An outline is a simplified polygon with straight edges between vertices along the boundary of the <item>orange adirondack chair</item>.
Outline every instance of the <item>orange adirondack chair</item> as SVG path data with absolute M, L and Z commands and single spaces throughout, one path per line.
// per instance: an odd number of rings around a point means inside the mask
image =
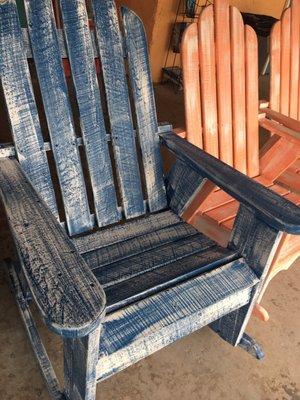
M 300 192 L 294 189 L 299 186 L 300 154 L 300 123 L 296 120 L 300 112 L 300 102 L 298 102 L 298 92 L 300 88 L 299 61 L 300 39 L 299 35 L 300 19 L 300 0 L 294 1 L 293 6 L 284 13 L 282 20 L 277 23 L 273 30 L 271 52 L 272 71 L 270 108 L 266 107 L 259 112 L 258 87 L 258 54 L 256 33 L 250 26 L 244 25 L 242 17 L 237 8 L 230 7 L 227 0 L 215 0 L 214 5 L 207 6 L 202 12 L 198 22 L 190 25 L 185 32 L 182 44 L 182 62 L 184 81 L 186 125 L 185 131 L 176 130 L 178 134 L 228 164 L 300 206 Z M 228 242 L 237 212 L 239 203 L 208 181 L 200 190 L 184 214 L 184 218 L 201 231 L 223 245 Z M 268 282 L 281 270 L 286 269 L 300 256 L 300 240 L 296 236 L 284 235 L 281 239 L 279 250 L 274 256 L 270 270 Z M 265 146 L 259 151 L 259 125 L 271 132 L 272 136 Z M 288 186 L 280 184 L 283 176 L 287 175 L 297 170 L 298 180 Z M 257 303 L 254 313 L 261 319 L 266 321 L 269 317 L 267 311 Z

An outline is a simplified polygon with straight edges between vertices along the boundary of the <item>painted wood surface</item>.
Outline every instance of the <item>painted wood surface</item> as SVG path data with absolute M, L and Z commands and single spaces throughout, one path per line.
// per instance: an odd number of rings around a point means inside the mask
M 64 339 L 63 342 L 64 369 L 65 387 L 65 392 L 68 399 L 85 400 L 94 400 L 96 397 L 96 384 L 97 386 L 96 368 L 98 360 L 101 326 L 87 336 L 82 338 L 70 339 Z
M 22 32 L 19 25 L 17 8 L 15 2 L 11 0 L 0 4 L 0 68 L 1 82 L 4 94 L 14 141 L 17 156 L 21 166 L 54 214 L 58 216 L 56 201 L 49 170 L 47 158 L 44 148 L 43 139 L 39 121 L 37 108 L 34 96 L 29 70 L 22 43 Z
M 201 176 L 205 176 L 237 200 L 255 210 L 258 217 L 276 229 L 295 234 L 300 234 L 300 208 L 269 190 L 243 174 L 224 163 L 192 145 L 183 139 L 171 133 L 160 134 L 164 145 L 180 159 Z
M 173 288 L 162 292 L 116 312 L 106 317 L 104 324 L 104 332 L 100 342 L 100 357 L 97 370 L 98 379 L 104 379 L 138 361 L 148 355 L 164 347 L 209 323 L 216 318 L 246 304 L 249 300 L 251 289 L 257 282 L 257 278 L 247 265 L 240 261 L 235 261 L 215 270 L 181 284 Z
M 122 38 L 118 23 L 117 11 L 113 0 L 96 0 L 92 2 L 94 13 L 96 33 L 101 57 L 102 69 L 108 107 L 114 152 L 116 162 L 118 177 L 126 218 L 130 218 L 137 217 L 145 213 L 144 201 L 142 189 L 136 148 L 136 144 L 132 119 L 123 57 L 124 53 Z
M 102 108 L 100 94 L 95 65 L 93 47 L 91 39 L 87 12 L 84 0 L 76 1 L 68 1 L 64 0 L 60 2 L 68 51 L 79 111 L 81 127 L 92 187 L 98 226 L 103 226 L 117 222 L 120 220 L 112 169 L 108 146 L 106 130 Z
M 142 21 L 131 11 L 126 8 L 122 8 L 123 19 L 125 35 L 125 43 L 129 67 L 129 71 L 131 86 L 133 94 L 135 112 L 137 121 L 137 126 L 142 153 L 144 173 L 145 177 L 147 194 L 150 212 L 155 212 L 167 207 L 165 187 L 163 177 L 162 163 L 160 151 L 160 146 L 158 132 L 158 125 L 154 94 L 146 36 Z
M 105 305 L 105 296 L 103 290 L 85 262 L 76 251 L 74 246 L 43 201 L 37 194 L 23 173 L 17 160 L 0 160 L 0 190 L 1 196 L 9 222 L 11 230 L 30 289 L 48 327 L 58 334 L 68 337 L 86 335 L 98 325 L 102 316 Z
M 48 0 L 44 2 L 27 0 L 25 4 L 30 37 L 32 45 L 34 58 L 47 119 L 60 186 L 64 203 L 67 224 L 70 234 L 78 234 L 92 228 L 92 223 L 84 180 L 76 139 L 72 114 L 68 96 L 68 91 L 59 50 L 59 45 L 51 1 Z
M 257 218 L 254 211 L 242 205 L 236 220 L 231 241 L 229 247 L 236 249 L 241 253 L 249 266 L 260 280 L 258 284 L 253 290 L 249 304 L 223 317 L 219 320 L 212 324 L 213 329 L 217 331 L 223 339 L 236 346 L 241 340 L 248 322 L 251 316 L 252 312 L 265 281 L 274 255 L 282 237 L 282 233 L 266 224 Z

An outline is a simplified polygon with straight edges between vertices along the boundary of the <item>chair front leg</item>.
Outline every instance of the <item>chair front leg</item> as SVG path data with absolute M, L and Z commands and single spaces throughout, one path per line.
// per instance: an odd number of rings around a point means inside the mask
M 101 326 L 100 326 L 86 337 L 74 339 L 63 339 L 64 365 L 65 395 L 70 400 L 95 400 L 96 396 L 96 390 L 97 380 L 96 371 L 99 354 L 99 349 Z

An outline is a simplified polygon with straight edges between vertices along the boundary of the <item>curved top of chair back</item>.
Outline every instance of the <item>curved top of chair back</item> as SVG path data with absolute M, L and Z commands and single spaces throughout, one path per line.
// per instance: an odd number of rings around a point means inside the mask
M 300 119 L 300 102 L 299 100 L 300 86 L 300 0 L 292 0 L 291 6 L 284 10 L 281 18 L 273 27 L 270 40 L 270 62 L 271 68 L 270 91 L 270 108 L 283 114 L 295 119 Z
M 187 137 L 189 141 L 242 172 L 252 177 L 259 174 L 258 102 L 258 60 L 257 37 L 255 32 L 250 26 L 244 25 L 240 12 L 234 7 L 230 7 L 227 0 L 215 0 L 215 4 L 204 8 L 197 23 L 191 24 L 185 31 L 182 43 L 182 61 L 184 82 L 186 122 Z

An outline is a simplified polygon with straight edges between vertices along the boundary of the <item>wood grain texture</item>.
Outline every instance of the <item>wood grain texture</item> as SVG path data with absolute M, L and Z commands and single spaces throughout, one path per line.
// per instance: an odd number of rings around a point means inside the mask
M 58 217 L 57 207 L 46 154 L 44 148 L 43 138 L 39 121 L 37 108 L 35 100 L 28 66 L 24 51 L 22 40 L 22 32 L 19 24 L 17 7 L 14 1 L 11 0 L 0 4 L 0 71 L 1 81 L 11 126 L 17 157 L 23 169 L 37 190 L 55 215 Z
M 215 157 L 219 157 L 218 132 L 217 94 L 216 91 L 216 69 L 214 35 L 214 17 L 213 6 L 211 5 L 204 9 L 199 18 L 199 22 L 198 26 L 199 32 L 199 53 L 200 59 L 199 61 L 201 66 L 200 70 L 201 84 L 201 97 L 206 100 L 202 102 L 202 106 L 204 150 Z
M 245 25 L 245 58 L 246 80 L 246 138 L 247 160 L 247 175 L 250 177 L 254 177 L 258 176 L 260 171 L 259 150 L 259 133 L 258 114 L 259 100 L 258 83 L 259 85 L 258 76 L 259 75 L 258 68 L 258 43 L 257 36 L 252 27 Z
M 51 1 L 25 0 L 25 7 L 35 63 L 46 114 L 60 186 L 63 199 L 68 229 L 71 235 L 80 233 L 92 229 L 92 223 L 79 153 L 76 143 L 76 138 L 66 82 L 59 51 L 59 45 Z
M 121 33 L 119 27 L 117 11 L 113 0 L 92 0 L 97 39 L 101 58 L 103 77 L 104 81 L 110 121 L 111 132 L 118 177 L 126 219 L 136 217 L 145 213 L 145 209 L 139 168 L 137 156 L 136 145 L 133 125 L 129 100 L 128 90 L 123 56 L 124 52 Z
M 241 340 L 248 322 L 268 274 L 269 269 L 282 235 L 278 230 L 272 228 L 256 217 L 253 211 L 242 205 L 238 214 L 229 247 L 237 250 L 242 254 L 246 262 L 259 279 L 259 284 L 253 290 L 250 303 L 229 314 L 212 324 L 212 328 L 218 332 L 220 336 L 234 346 L 238 345 Z
M 290 83 L 290 88 L 289 111 L 289 116 L 296 119 L 298 118 L 299 101 L 298 96 L 299 92 L 298 91 L 300 80 L 299 82 L 300 60 L 300 4 L 299 0 L 293 0 L 291 4 L 291 42 L 291 60 Z
M 103 290 L 94 276 L 50 211 L 24 175 L 17 161 L 13 160 L 0 160 L 0 192 L 13 237 L 15 242 L 29 287 L 48 327 L 60 335 L 67 337 L 77 337 L 86 335 L 100 324 L 105 305 L 105 296 Z
M 72 75 L 76 93 L 84 145 L 88 163 L 88 168 L 90 174 L 98 226 L 103 226 L 114 223 L 119 221 L 121 217 L 119 213 L 108 146 L 106 130 L 102 108 L 98 82 L 97 79 L 93 48 L 88 21 L 88 16 L 84 0 L 75 1 L 75 0 L 70 1 L 62 0 L 60 4 L 64 26 L 69 58 L 72 71 Z
M 97 372 L 98 379 L 104 379 L 194 331 L 206 325 L 216 318 L 246 304 L 249 300 L 251 289 L 257 282 L 255 274 L 241 261 L 235 261 L 215 270 L 188 281 L 168 290 L 162 292 L 116 312 L 106 317 L 103 334 L 100 345 L 100 357 Z
M 185 123 L 186 125 L 186 139 L 191 143 L 203 149 L 202 115 L 201 106 L 200 78 L 199 69 L 199 51 L 198 28 L 197 23 L 191 23 L 186 29 L 183 35 L 181 51 L 184 88 Z
M 275 111 L 280 112 L 280 96 L 281 74 L 281 21 L 277 21 L 274 25 L 271 32 L 270 41 L 270 108 Z
M 234 159 L 234 167 L 241 172 L 245 174 L 247 173 L 247 160 L 246 151 L 247 147 L 246 124 L 246 90 L 245 67 L 245 42 L 244 25 L 242 16 L 237 8 L 231 6 L 230 11 L 231 34 L 232 64 L 232 101 L 233 123 L 233 137 Z M 227 98 L 229 101 L 230 97 Z
M 137 121 L 137 126 L 142 154 L 144 172 L 146 184 L 147 195 L 150 212 L 155 212 L 167 207 L 166 191 L 165 190 L 158 132 L 158 125 L 154 94 L 152 80 L 146 35 L 143 24 L 137 15 L 123 6 L 122 11 L 125 35 L 125 44 L 127 52 L 130 79 L 133 95 L 135 112 Z
M 275 229 L 295 234 L 300 234 L 300 209 L 296 206 L 246 176 L 194 146 L 183 139 L 171 133 L 160 134 L 163 144 L 172 152 L 184 163 L 202 177 L 206 177 L 237 200 L 255 211 L 258 218 L 264 221 Z
M 70 339 L 63 339 L 63 346 L 64 364 L 65 392 L 68 399 L 81 400 L 94 400 L 96 397 L 97 373 L 96 369 L 98 360 L 101 326 L 87 336 L 82 338 Z
M 291 62 L 291 9 L 289 8 L 284 11 L 282 18 L 281 29 L 281 59 L 280 96 L 280 112 L 285 115 L 289 115 L 290 86 Z
M 28 303 L 28 298 L 25 298 L 20 282 L 20 279 L 16 271 L 19 267 L 10 262 L 8 263 L 4 263 L 8 269 L 11 287 L 16 299 L 17 305 L 22 319 L 26 329 L 27 334 L 40 367 L 49 393 L 52 400 L 65 400 L 64 396 L 62 392 L 54 370 L 52 366 L 45 348 L 39 334 Z
M 181 219 L 171 211 L 167 211 L 149 215 L 132 221 L 128 221 L 124 224 L 117 225 L 105 230 L 100 230 L 87 235 L 76 238 L 73 238 L 73 242 L 80 253 L 83 253 L 99 249 L 104 247 L 122 242 L 142 235 L 180 223 Z
M 230 28 L 229 5 L 227 0 L 215 0 L 214 5 L 215 33 L 216 70 L 216 75 L 218 115 L 218 128 L 219 150 L 219 158 L 224 162 L 230 165 L 234 165 L 234 158 L 233 137 L 232 114 L 234 115 L 234 108 L 232 111 L 232 103 L 226 99 L 231 99 L 231 84 L 235 84 L 237 82 L 236 77 L 231 69 L 231 57 L 235 57 L 232 53 L 232 48 L 230 38 Z M 243 59 L 241 56 L 241 63 Z
M 182 216 L 189 207 L 193 201 L 201 191 L 206 183 L 206 180 L 201 175 L 196 173 L 191 169 L 187 167 L 183 162 L 178 161 L 173 165 L 166 178 L 166 182 L 168 202 L 170 208 L 177 214 Z

